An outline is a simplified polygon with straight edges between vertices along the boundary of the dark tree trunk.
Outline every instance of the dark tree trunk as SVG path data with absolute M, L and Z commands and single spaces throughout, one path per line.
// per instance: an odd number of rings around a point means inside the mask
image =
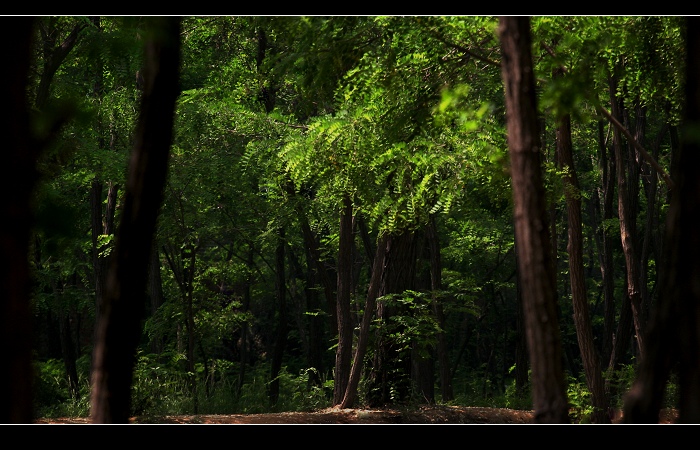
M 410 385 L 411 361 L 410 354 L 399 354 L 397 344 L 388 336 L 379 330 L 373 364 L 368 379 L 368 390 L 367 399 L 370 406 L 380 406 L 407 401 L 410 392 Z M 385 246 L 381 262 L 375 260 L 373 264 L 380 264 L 383 270 L 378 294 L 378 298 L 393 294 L 399 294 L 409 289 L 414 289 L 416 254 L 415 236 L 412 231 L 406 230 L 398 234 L 389 234 L 384 242 Z M 377 304 L 377 318 L 387 326 L 391 326 L 391 318 L 398 314 L 404 314 L 408 312 L 391 302 L 380 300 Z M 402 333 L 403 329 L 391 330 L 396 333 Z
M 106 278 L 108 258 L 102 254 L 108 247 L 108 245 L 100 244 L 98 239 L 102 235 L 111 235 L 114 231 L 114 222 L 118 192 L 118 185 L 108 182 L 107 201 L 104 213 L 102 210 L 102 185 L 96 178 L 92 183 L 90 192 L 91 212 L 92 259 L 95 278 L 95 317 L 99 319 L 101 312 L 101 307 Z
M 632 157 L 624 158 L 621 132 L 616 126 L 613 132 L 613 142 L 617 171 L 618 199 L 618 212 L 622 247 L 625 258 L 627 277 L 627 294 L 630 299 L 637 346 L 640 358 L 644 358 L 644 315 L 642 309 L 642 304 L 640 282 L 640 271 L 636 245 L 637 238 L 636 227 L 636 195 L 639 188 L 633 182 L 638 179 L 636 175 L 636 163 Z M 610 77 L 611 115 L 619 121 L 622 116 L 620 102 L 616 96 L 617 89 L 615 75 Z
M 528 375 L 529 371 L 527 342 L 521 284 L 521 277 L 517 274 L 516 285 L 516 325 L 517 337 L 515 351 L 515 386 L 516 392 L 519 396 L 523 396 L 526 392 L 529 385 L 529 379 Z M 516 238 L 515 246 L 516 262 L 518 259 L 517 240 Z
M 336 351 L 334 395 L 333 405 L 337 405 L 341 403 L 347 389 L 352 360 L 353 324 L 351 313 L 352 269 L 352 260 L 354 243 L 353 230 L 353 206 L 352 199 L 346 194 L 343 199 L 343 204 L 340 216 L 339 239 L 339 247 L 337 265 L 337 304 L 338 326 L 338 345 Z
M 5 151 L 0 184 L 3 192 L 8 193 L 3 202 L 0 224 L 0 308 L 0 352 L 3 356 L 3 368 L 0 372 L 0 423 L 31 423 L 33 418 L 32 363 L 32 320 L 30 310 L 30 269 L 28 260 L 30 235 L 33 219 L 30 200 L 37 180 L 36 159 L 39 154 L 39 145 L 33 140 L 30 130 L 28 103 L 26 96 L 31 43 L 34 18 L 12 17 L 3 19 L 1 28 L 2 41 L 11 44 L 6 46 L 6 58 L 13 63 L 0 73 L 0 87 L 6 113 L 0 125 L 0 133 L 3 137 Z
M 592 423 L 610 423 L 610 418 L 608 414 L 608 403 L 605 392 L 600 360 L 595 348 L 594 343 L 586 290 L 583 257 L 583 242 L 580 188 L 574 164 L 571 139 L 570 117 L 566 116 L 559 120 L 557 128 L 557 149 L 559 163 L 564 172 L 563 181 L 567 207 L 569 268 L 574 318 L 580 352 L 593 407 Z
M 76 401 L 79 397 L 79 392 L 78 375 L 76 363 L 76 350 L 71 331 L 71 326 L 70 313 L 60 310 L 59 313 L 59 328 L 63 362 L 69 382 L 69 390 L 71 397 Z
M 131 387 L 136 350 L 141 333 L 141 317 L 144 310 L 151 245 L 165 185 L 172 134 L 175 105 L 178 94 L 178 80 L 180 56 L 180 17 L 152 17 L 145 46 L 145 87 L 142 99 L 141 111 L 135 135 L 135 143 L 129 169 L 123 209 L 114 251 L 106 281 L 106 289 L 93 355 L 91 418 L 92 423 L 128 423 L 130 412 Z
M 680 153 L 666 226 L 667 269 L 662 279 L 663 294 L 653 314 L 649 329 L 648 349 L 640 365 L 638 375 L 625 401 L 623 420 L 627 423 L 658 423 L 667 381 L 674 364 L 678 363 L 679 377 L 679 423 L 700 423 L 700 293 L 697 288 L 697 281 L 700 277 L 700 259 L 696 256 L 700 250 L 700 233 L 696 225 L 700 219 L 700 179 L 697 175 L 697 168 L 700 164 L 700 145 L 697 137 L 700 126 L 700 56 L 700 19 L 690 16 L 687 20 L 686 91 L 686 100 Z
M 324 295 L 330 320 L 329 323 L 332 337 L 338 335 L 337 299 L 331 275 L 324 265 L 319 248 L 318 240 L 311 229 L 306 214 L 298 204 L 296 210 L 305 244 L 310 254 L 316 274 L 324 291 Z M 296 194 L 291 184 L 287 184 L 286 188 L 288 195 L 295 196 Z
M 515 229 L 518 246 L 518 266 L 521 279 L 524 313 L 532 375 L 532 391 L 535 423 L 569 423 L 565 378 L 562 366 L 562 348 L 556 307 L 557 303 L 553 274 L 554 264 L 545 205 L 545 195 L 541 171 L 540 148 L 538 133 L 536 95 L 531 53 L 530 17 L 508 17 L 499 18 L 499 34 L 502 52 L 502 73 L 505 89 L 508 144 L 511 155 L 511 172 L 513 188 Z
M 427 227 L 427 231 L 426 235 L 428 242 L 430 253 L 430 267 L 431 289 L 433 293 L 433 312 L 441 330 L 445 330 L 445 318 L 442 301 L 438 294 L 442 289 L 442 269 L 440 251 L 440 243 L 434 216 L 431 216 Z M 442 401 L 446 402 L 454 399 L 451 376 L 445 332 L 442 331 L 438 333 L 436 351 L 439 368 L 441 393 Z
M 195 342 L 194 299 L 194 280 L 196 260 L 196 247 L 191 243 L 184 246 L 181 251 L 182 271 L 182 277 L 180 287 L 183 298 L 185 310 L 186 328 L 188 341 L 186 366 L 189 382 L 190 394 L 193 400 L 193 413 L 198 414 L 198 402 L 197 387 L 195 371 Z
M 348 386 L 341 404 L 339 408 L 350 408 L 354 406 L 357 396 L 357 392 L 363 366 L 364 359 L 370 338 L 370 326 L 374 317 L 381 281 L 383 274 L 383 262 L 386 245 L 388 239 L 386 235 L 379 237 L 376 249 L 368 291 L 358 339 L 353 360 Z
M 601 361 L 610 361 L 612 353 L 615 324 L 614 276 L 613 253 L 613 241 L 607 228 L 607 224 L 613 217 L 614 189 L 616 177 L 615 157 L 609 157 L 604 133 L 603 122 L 599 121 L 599 162 L 602 172 L 602 214 L 599 229 L 596 235 L 599 241 L 598 251 L 603 290 L 604 311 L 603 326 L 604 330 L 601 357 Z M 597 201 L 594 206 L 600 207 Z
M 286 289 L 285 260 L 285 233 L 283 227 L 279 231 L 279 237 L 276 250 L 275 267 L 275 288 L 277 300 L 277 322 L 276 337 L 272 353 L 271 366 L 271 378 L 269 390 L 270 405 L 275 406 L 279 398 L 279 373 L 281 369 L 284 350 L 286 346 L 288 329 L 287 322 Z
M 308 317 L 309 353 L 309 359 L 310 367 L 316 368 L 318 373 L 312 375 L 311 381 L 317 384 L 321 383 L 322 379 L 321 375 L 325 373 L 327 364 L 323 357 L 328 347 L 328 337 L 326 333 L 328 327 L 324 326 L 326 323 L 324 314 L 313 314 Z M 308 248 L 306 248 L 306 282 L 304 287 L 307 309 L 310 311 L 316 312 L 323 311 L 323 305 L 319 298 L 318 292 L 316 288 L 318 284 L 314 267 L 314 263 Z
M 249 342 L 250 329 L 247 319 L 241 326 L 239 351 L 240 353 L 240 370 L 238 380 L 236 387 L 236 395 L 240 396 L 243 385 L 245 381 L 246 369 L 249 362 L 248 359 L 250 343 Z M 242 312 L 246 313 L 250 310 L 251 296 L 251 280 L 246 278 L 244 289 L 242 305 Z M 247 267 L 253 267 L 253 259 L 255 251 L 252 243 L 249 243 L 249 250 L 247 256 Z

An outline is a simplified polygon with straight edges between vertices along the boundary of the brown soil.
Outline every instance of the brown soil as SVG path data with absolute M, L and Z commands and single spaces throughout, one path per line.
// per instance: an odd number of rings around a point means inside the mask
M 185 415 L 158 417 L 133 417 L 129 422 L 139 424 L 532 424 L 533 412 L 503 408 L 443 406 L 428 406 L 409 410 L 387 409 L 344 409 L 332 408 L 311 412 L 295 412 L 252 414 L 208 415 Z M 61 419 L 37 419 L 36 424 L 89 424 L 89 418 L 63 418 Z M 678 414 L 673 410 L 662 410 L 660 423 L 665 424 L 675 423 Z M 620 423 L 620 413 L 613 419 L 613 423 Z

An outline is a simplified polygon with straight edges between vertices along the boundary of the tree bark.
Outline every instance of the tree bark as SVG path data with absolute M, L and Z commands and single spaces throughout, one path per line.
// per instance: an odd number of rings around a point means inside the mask
M 633 204 L 632 195 L 637 193 L 638 189 L 626 176 L 630 176 L 634 181 L 634 162 L 628 160 L 630 164 L 624 164 L 622 139 L 619 129 L 616 127 L 613 132 L 613 142 L 617 171 L 618 199 L 618 214 L 622 246 L 625 259 L 627 275 L 627 294 L 631 302 L 632 314 L 639 357 L 643 359 L 645 351 L 644 328 L 644 315 L 642 309 L 639 266 L 636 243 L 637 236 L 636 229 L 636 212 Z M 610 79 L 610 84 L 609 88 L 612 107 L 612 118 L 621 117 L 622 113 L 616 94 L 617 88 L 614 74 Z M 628 167 L 628 174 L 623 168 Z
M 378 293 L 377 312 L 377 318 L 387 326 L 394 315 L 407 313 L 402 309 L 380 298 L 392 294 L 400 294 L 406 290 L 414 288 L 416 254 L 415 235 L 411 230 L 405 230 L 396 234 L 389 234 L 386 239 L 381 263 L 375 260 L 374 264 L 382 264 L 382 274 Z M 367 382 L 368 386 L 367 400 L 370 406 L 379 406 L 406 401 L 410 392 L 410 377 L 412 361 L 409 355 L 399 355 L 396 345 L 389 336 L 384 335 L 380 330 L 377 337 L 377 343 L 372 366 Z M 403 329 L 391 330 L 396 333 L 402 333 Z
M 700 279 L 700 259 L 696 256 L 700 250 L 700 233 L 696 225 L 700 219 L 700 178 L 696 174 L 700 161 L 700 84 L 697 80 L 700 76 L 700 18 L 688 16 L 686 32 L 687 53 L 686 58 L 686 100 L 677 173 L 674 177 L 674 185 L 666 227 L 667 268 L 662 279 L 662 291 L 665 295 L 660 298 L 649 326 L 648 350 L 640 365 L 638 375 L 625 400 L 623 420 L 627 423 L 658 423 L 667 381 L 674 364 L 678 363 L 679 379 L 679 423 L 700 423 L 700 289 L 697 284 Z
M 359 334 L 347 387 L 342 403 L 340 404 L 340 408 L 349 408 L 353 407 L 355 403 L 364 360 L 370 337 L 370 326 L 375 312 L 379 290 L 383 273 L 383 257 L 385 250 L 387 240 L 387 236 L 381 235 L 378 239 L 366 301 Z
M 437 323 L 441 330 L 445 330 L 445 317 L 442 302 L 438 295 L 442 288 L 442 269 L 440 253 L 440 243 L 434 216 L 431 216 L 427 227 L 427 231 L 426 235 L 430 251 L 430 263 L 431 289 L 433 293 L 433 310 Z M 442 401 L 449 401 L 454 399 L 451 376 L 445 332 L 440 330 L 437 337 L 437 341 L 436 352 L 438 361 L 440 377 L 440 384 Z
M 277 404 L 279 397 L 279 375 L 282 365 L 282 360 L 287 341 L 288 328 L 287 323 L 286 288 L 285 261 L 285 233 L 284 228 L 280 228 L 276 250 L 275 265 L 275 288 L 277 300 L 277 318 L 276 337 L 273 348 L 271 362 L 271 375 L 269 389 L 269 395 L 270 403 L 273 407 Z
M 531 53 L 530 17 L 509 17 L 500 17 L 498 30 L 502 52 L 502 74 L 505 90 L 508 143 L 511 155 L 511 172 L 513 188 L 515 230 L 518 244 L 518 266 L 522 289 L 525 324 L 527 330 L 532 379 L 534 418 L 535 423 L 569 423 L 565 378 L 562 366 L 562 348 L 556 306 L 556 288 L 553 277 L 553 258 L 546 213 L 544 189 L 541 171 L 541 150 L 538 135 L 536 95 Z
M 602 199 L 602 215 L 596 236 L 599 243 L 598 249 L 600 269 L 602 279 L 604 308 L 602 349 L 601 356 L 601 361 L 610 361 L 612 353 L 615 322 L 615 317 L 613 247 L 613 241 L 609 234 L 607 227 L 608 221 L 613 218 L 614 184 L 616 177 L 615 157 L 609 158 L 602 121 L 599 121 L 599 144 L 598 159 L 602 174 L 602 184 L 600 188 Z M 600 205 L 596 202 L 594 206 L 597 211 Z
M 6 113 L 0 124 L 0 133 L 3 137 L 5 152 L 1 167 L 0 186 L 6 195 L 1 209 L 0 230 L 0 352 L 3 356 L 3 368 L 0 372 L 0 423 L 31 423 L 33 417 L 32 362 L 32 320 L 30 310 L 30 268 L 28 259 L 30 234 L 33 217 L 30 200 L 37 181 L 36 159 L 40 152 L 40 147 L 31 135 L 27 91 L 28 75 L 34 19 L 30 17 L 11 17 L 2 20 L 0 30 L 2 41 L 11 44 L 6 46 L 6 57 L 13 63 L 0 73 L 0 87 Z
M 564 170 L 563 181 L 567 207 L 568 239 L 569 269 L 574 318 L 580 352 L 593 407 L 592 419 L 593 423 L 610 423 L 610 418 L 608 414 L 608 403 L 605 392 L 600 360 L 595 348 L 586 292 L 583 256 L 583 244 L 580 187 L 574 164 L 571 139 L 570 117 L 566 115 L 558 121 L 557 132 L 557 148 L 559 165 Z
M 353 205 L 352 200 L 347 193 L 343 199 L 343 204 L 340 216 L 339 239 L 339 247 L 337 265 L 337 304 L 338 326 L 338 345 L 336 351 L 336 357 L 334 383 L 334 399 L 333 404 L 337 405 L 341 403 L 345 394 L 350 374 L 352 359 L 353 331 L 353 323 L 351 313 L 352 267 L 352 259 L 354 242 L 353 233 Z
M 145 306 L 146 287 L 151 246 L 166 180 L 170 147 L 172 139 L 175 104 L 179 92 L 178 87 L 180 55 L 180 17 L 154 17 L 149 19 L 150 26 L 145 46 L 145 83 L 140 115 L 135 135 L 135 143 L 129 167 L 122 216 L 117 234 L 114 255 L 110 262 L 102 313 L 99 319 L 93 357 L 91 408 L 91 422 L 96 423 L 128 423 L 131 403 L 131 387 L 136 350 L 141 332 L 141 314 Z

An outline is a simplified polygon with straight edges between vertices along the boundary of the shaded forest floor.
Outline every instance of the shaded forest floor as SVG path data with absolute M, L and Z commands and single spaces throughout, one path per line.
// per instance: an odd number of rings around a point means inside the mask
M 281 413 L 212 415 L 185 415 L 152 417 L 132 417 L 130 422 L 136 424 L 532 424 L 533 411 L 483 407 L 437 406 L 426 406 L 410 409 L 342 409 L 332 408 L 310 412 L 285 412 Z M 35 424 L 89 424 L 89 418 L 60 418 L 58 419 L 36 419 Z M 677 416 L 676 410 L 664 409 L 661 413 L 660 424 L 670 424 L 675 423 Z M 612 423 L 620 423 L 619 411 Z

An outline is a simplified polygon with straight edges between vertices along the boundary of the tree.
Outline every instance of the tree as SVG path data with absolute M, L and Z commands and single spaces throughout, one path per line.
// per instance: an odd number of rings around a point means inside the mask
M 2 35 L 5 42 L 13 42 L 8 47 L 8 56 L 13 62 L 12 66 L 1 73 L 0 86 L 3 96 L 7 101 L 7 119 L 2 121 L 1 129 L 6 140 L 7 153 L 2 169 L 1 183 L 6 192 L 12 192 L 3 206 L 0 224 L 0 290 L 0 343 L 4 360 L 4 368 L 0 373 L 0 423 L 31 423 L 33 417 L 32 402 L 33 396 L 32 379 L 32 319 L 30 313 L 30 268 L 28 259 L 30 232 L 33 223 L 32 196 L 38 177 L 36 162 L 41 147 L 31 131 L 30 118 L 27 96 L 28 73 L 34 22 L 34 18 L 5 18 L 2 23 Z
M 498 31 L 502 49 L 502 75 L 505 88 L 506 112 L 513 190 L 515 231 L 518 245 L 518 271 L 521 281 L 525 321 L 532 374 L 532 392 L 536 423 L 569 423 L 568 406 L 562 360 L 562 352 L 556 307 L 556 290 L 552 273 L 553 263 L 544 199 L 544 190 L 541 173 L 539 135 L 536 117 L 537 107 L 531 52 L 530 17 L 500 17 Z
M 569 267 L 574 315 L 574 321 L 576 328 L 579 347 L 594 410 L 592 418 L 595 423 L 610 423 L 610 418 L 608 414 L 608 404 L 605 394 L 602 369 L 599 357 L 595 348 L 585 283 L 583 256 L 583 246 L 580 187 L 574 163 L 571 142 L 570 116 L 566 115 L 560 119 L 557 129 L 557 144 L 558 160 L 563 170 L 564 185 L 567 207 Z
M 107 278 L 107 290 L 97 331 L 97 339 L 93 353 L 94 360 L 92 377 L 91 420 L 95 423 L 127 423 L 130 415 L 130 393 L 136 347 L 140 337 L 141 325 L 141 313 L 145 300 L 151 245 L 165 185 L 169 151 L 171 145 L 175 104 L 178 94 L 178 79 L 180 55 L 180 19 L 176 17 L 151 18 L 145 45 L 144 90 L 134 148 L 127 181 L 124 208 L 117 233 L 115 253 L 111 261 Z
M 654 311 L 648 332 L 648 349 L 640 364 L 636 380 L 625 398 L 623 420 L 627 423 L 658 423 L 660 411 L 670 373 L 677 367 L 680 391 L 678 399 L 679 423 L 698 423 L 700 419 L 700 346 L 700 295 L 697 288 L 697 281 L 700 276 L 700 262 L 696 256 L 700 247 L 700 235 L 696 227 L 700 210 L 700 180 L 696 173 L 700 158 L 700 142 L 698 138 L 700 127 L 700 84 L 696 81 L 700 75 L 700 19 L 690 16 L 686 21 L 686 66 L 685 88 L 686 98 L 682 127 L 680 152 L 677 165 L 672 172 L 675 188 L 671 194 L 671 202 L 666 225 L 666 247 L 668 268 L 663 276 L 661 292 L 666 293 L 660 299 Z

